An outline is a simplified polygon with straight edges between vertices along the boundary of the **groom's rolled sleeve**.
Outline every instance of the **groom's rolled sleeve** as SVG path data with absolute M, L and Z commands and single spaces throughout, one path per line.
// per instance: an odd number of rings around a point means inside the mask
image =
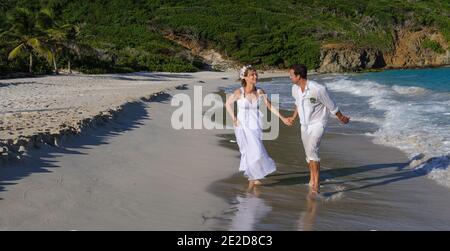
M 292 96 L 294 99 L 296 104 L 297 104 L 298 96 L 298 89 L 294 84 L 291 89 L 292 95 Z
M 319 89 L 318 94 L 319 101 L 327 107 L 334 116 L 339 110 L 339 108 L 333 100 L 329 95 L 327 90 L 326 87 L 324 87 Z

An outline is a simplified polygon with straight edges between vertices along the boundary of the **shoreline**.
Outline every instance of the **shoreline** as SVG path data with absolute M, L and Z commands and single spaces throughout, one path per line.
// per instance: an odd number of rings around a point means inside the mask
M 241 172 L 238 172 L 239 152 L 233 133 L 217 135 L 220 139 L 218 144 L 225 149 L 232 149 L 238 154 L 235 158 L 236 172 L 226 178 L 214 181 L 208 188 L 209 192 L 219 197 L 230 206 L 223 213 L 212 216 L 216 223 L 213 230 L 226 231 L 260 231 L 273 230 L 277 231 L 294 230 L 308 231 L 313 230 L 430 230 L 449 230 L 450 214 L 441 211 L 449 206 L 450 196 L 446 187 L 436 184 L 434 180 L 427 178 L 427 173 L 422 170 L 415 170 L 407 154 L 396 148 L 373 143 L 374 136 L 327 130 L 321 144 L 321 195 L 313 199 L 309 197 L 307 182 L 309 178 L 309 173 L 304 160 L 304 153 L 300 138 L 300 129 L 297 121 L 294 129 L 280 124 L 280 137 L 272 141 L 263 141 L 266 149 L 277 165 L 277 171 L 263 179 L 263 185 L 251 192 L 247 191 L 247 181 Z M 282 115 L 291 111 L 281 110 Z M 224 90 L 218 92 L 224 97 Z
M 173 89 L 150 103 L 140 101 L 126 106 L 116 117 L 104 126 L 90 128 L 64 142 L 61 147 L 43 147 L 30 152 L 30 158 L 23 162 L 0 166 L 0 230 L 267 230 L 390 230 L 447 229 L 450 224 L 450 212 L 446 211 L 450 195 L 447 190 L 406 166 L 407 158 L 397 149 L 373 144 L 369 136 L 326 133 L 321 148 L 323 163 L 323 197 L 316 200 L 308 200 L 306 182 L 308 177 L 297 125 L 293 128 L 280 126 L 281 133 L 277 140 L 264 142 L 269 153 L 277 163 L 278 171 L 270 176 L 258 194 L 248 195 L 245 190 L 248 181 L 238 172 L 239 154 L 236 144 L 230 141 L 234 135 L 232 130 L 175 130 L 170 126 L 171 116 L 177 108 L 170 105 L 170 97 L 176 94 L 186 94 L 192 98 L 195 84 L 203 87 L 203 96 L 220 91 L 219 87 L 235 84 L 236 72 L 215 73 L 205 72 L 182 77 L 179 83 L 185 84 L 185 88 Z M 276 77 L 280 74 L 261 74 L 261 78 Z
M 442 65 L 432 65 L 413 67 L 389 67 L 377 69 L 370 69 L 358 71 L 336 72 L 320 72 L 313 70 L 308 70 L 308 75 L 313 75 L 336 74 L 347 74 L 379 72 L 395 70 L 419 70 L 424 69 L 445 68 L 449 68 L 450 64 L 446 64 Z M 0 75 L 0 80 L 9 80 L 27 78 L 37 78 L 53 76 L 68 76 L 66 77 L 75 76 L 79 76 L 102 75 L 118 75 L 139 73 L 143 71 L 139 71 L 126 73 L 116 73 L 94 74 L 86 74 L 79 72 L 75 72 L 71 74 L 61 72 L 58 74 L 47 74 L 37 75 L 31 74 L 24 72 L 19 72 L 14 74 L 10 76 L 6 75 Z M 148 71 L 148 73 L 154 73 L 177 74 L 190 74 L 202 72 L 208 72 L 210 70 L 201 69 L 196 72 L 152 72 Z M 271 74 L 272 73 L 280 74 L 289 70 L 287 69 L 272 69 L 260 69 L 259 71 Z M 237 71 L 240 69 L 233 68 L 229 68 L 221 71 L 210 71 L 211 72 L 216 72 L 220 73 Z
M 164 91 L 177 86 L 173 85 L 166 88 L 162 86 L 157 90 L 153 91 L 146 95 L 138 95 L 129 100 L 120 101 L 118 105 L 110 106 L 103 110 L 99 110 L 96 114 L 91 114 L 86 118 L 80 118 L 73 121 L 68 125 L 67 121 L 62 121 L 57 125 L 53 125 L 52 128 L 42 128 L 38 132 L 28 133 L 25 135 L 20 133 L 12 137 L 5 137 L 5 133 L 10 134 L 14 134 L 6 126 L 6 131 L 0 122 L 0 131 L 3 130 L 3 137 L 0 137 L 0 164 L 11 159 L 20 159 L 29 149 L 38 147 L 43 144 L 57 146 L 59 141 L 65 136 L 77 134 L 81 132 L 82 128 L 89 127 L 104 123 L 111 119 L 121 110 L 123 105 L 141 100 L 150 100 L 159 94 L 164 94 Z M 262 71 L 263 79 L 266 78 L 270 79 L 274 77 L 286 77 L 286 70 L 276 69 L 271 69 Z M 62 77 L 69 78 L 79 75 L 86 77 L 111 76 L 111 74 L 93 75 L 85 74 L 65 75 L 49 75 L 46 77 Z M 112 74 L 112 76 L 130 76 L 142 74 L 142 72 L 134 72 L 136 73 Z M 412 68 L 401 68 L 404 69 L 429 69 L 443 67 L 450 67 L 450 65 L 445 66 L 428 67 Z M 182 74 L 190 74 L 188 73 L 151 73 L 143 72 L 148 75 L 157 74 L 173 75 Z M 315 76 L 327 75 L 329 73 L 320 73 L 312 70 L 308 75 Z M 2 82 L 4 83 L 8 81 L 0 79 L 0 88 L 10 85 L 15 85 L 15 83 L 7 83 L 2 86 Z M 374 71 L 362 71 L 358 72 L 340 73 L 343 74 L 362 74 Z M 39 80 L 47 76 L 45 75 L 27 79 L 34 79 Z M 381 71 L 400 70 L 396 68 L 384 69 Z M 21 79 L 7 79 L 11 81 L 17 81 Z M 221 73 L 234 72 L 235 71 L 225 71 Z M 8 112 L 3 112 L 4 115 L 8 115 Z M 9 112 L 9 114 L 14 114 L 14 112 Z M 2 115 L 0 110 L 0 119 Z M 32 119 L 41 119 L 37 117 Z M 46 116 L 51 116 L 51 114 Z
M 309 198 L 307 183 L 309 176 L 297 123 L 294 128 L 280 126 L 281 131 L 278 140 L 263 142 L 269 154 L 277 164 L 277 171 L 267 176 L 262 186 L 250 193 L 246 190 L 247 181 L 243 174 L 237 171 L 239 156 L 235 157 L 236 172 L 224 179 L 214 181 L 208 188 L 209 192 L 223 199 L 229 206 L 222 214 L 214 215 L 216 223 L 214 230 L 224 231 L 260 231 L 273 230 L 277 231 L 344 230 L 447 230 L 450 222 L 450 214 L 441 211 L 449 206 L 450 196 L 446 187 L 440 186 L 426 177 L 426 173 L 409 168 L 410 161 L 406 154 L 395 148 L 373 143 L 373 136 L 344 134 L 329 131 L 325 133 L 321 146 L 321 195 L 314 199 Z M 239 153 L 233 134 L 219 134 L 219 145 L 226 149 L 231 149 Z

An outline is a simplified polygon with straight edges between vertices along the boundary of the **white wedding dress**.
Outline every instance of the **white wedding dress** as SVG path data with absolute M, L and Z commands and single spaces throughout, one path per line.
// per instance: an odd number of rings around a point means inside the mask
M 236 139 L 241 153 L 241 158 L 239 170 L 244 172 L 244 175 L 250 180 L 262 179 L 267 175 L 275 171 L 276 169 L 275 162 L 269 157 L 265 148 L 262 142 L 262 113 L 259 109 L 262 95 L 258 95 L 257 100 L 251 101 L 245 97 L 244 89 L 241 86 L 241 96 L 237 101 L 238 110 L 237 117 L 239 123 L 235 130 Z

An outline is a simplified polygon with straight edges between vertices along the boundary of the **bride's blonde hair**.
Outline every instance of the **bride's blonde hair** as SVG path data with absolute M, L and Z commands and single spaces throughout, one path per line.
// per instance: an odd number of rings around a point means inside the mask
M 241 81 L 241 85 L 244 87 L 246 87 L 247 84 L 244 78 L 244 77 L 248 76 L 248 72 L 251 71 L 255 71 L 256 73 L 256 69 L 252 66 L 250 65 L 246 65 L 241 68 L 239 73 L 239 77 Z

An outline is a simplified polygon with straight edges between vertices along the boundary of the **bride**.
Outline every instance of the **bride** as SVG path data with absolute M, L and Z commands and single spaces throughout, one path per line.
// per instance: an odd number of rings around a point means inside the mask
M 267 108 L 283 121 L 287 125 L 292 124 L 287 118 L 283 117 L 275 107 L 273 107 L 264 91 L 256 86 L 258 78 L 257 72 L 252 66 L 248 65 L 240 69 L 240 79 L 242 84 L 241 88 L 236 89 L 226 102 L 226 107 L 227 111 L 232 118 L 235 129 L 235 134 L 241 155 L 240 165 L 239 170 L 244 172 L 244 174 L 249 180 L 249 190 L 257 185 L 261 185 L 261 179 L 276 170 L 275 162 L 269 157 L 265 148 L 262 142 L 262 126 L 261 113 L 259 109 L 262 100 Z M 238 107 L 237 118 L 234 114 L 233 108 L 234 102 L 237 102 L 237 109 Z

